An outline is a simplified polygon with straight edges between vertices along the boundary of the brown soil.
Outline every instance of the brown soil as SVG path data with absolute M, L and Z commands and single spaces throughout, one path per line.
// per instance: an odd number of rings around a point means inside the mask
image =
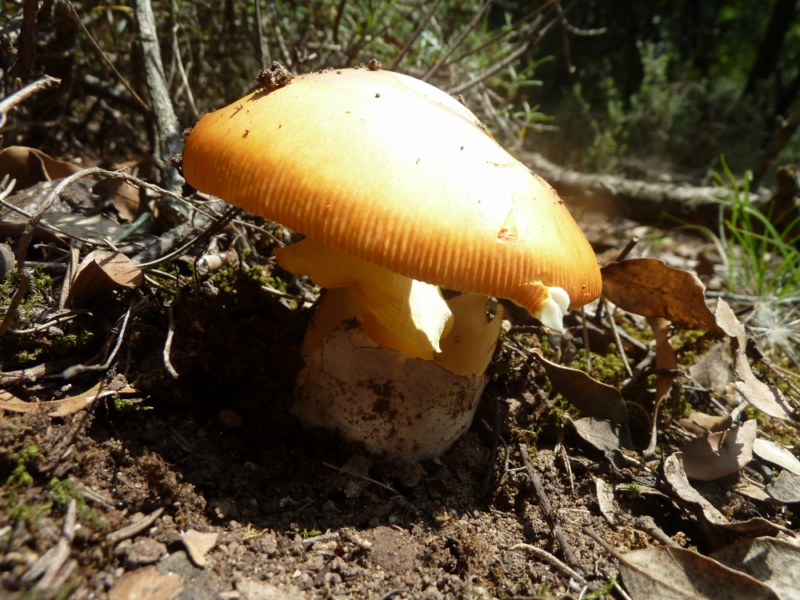
M 619 455 L 605 456 L 581 440 L 540 386 L 548 383 L 523 355 L 506 347 L 496 357 L 484 399 L 471 431 L 440 459 L 406 463 L 370 458 L 331 435 L 303 430 L 288 413 L 299 350 L 309 310 L 292 310 L 241 272 L 211 287 L 185 287 L 174 300 L 171 362 L 181 377 L 174 381 L 163 367 L 163 347 L 169 320 L 162 304 L 152 298 L 138 307 L 126 342 L 112 369 L 115 390 L 131 383 L 140 391 L 121 400 L 108 397 L 64 418 L 7 412 L 0 422 L 0 566 L 0 588 L 4 597 L 215 598 L 334 598 L 579 597 L 582 592 L 612 593 L 616 564 L 594 535 L 620 552 L 656 544 L 636 518 L 648 516 L 680 545 L 711 549 L 691 511 L 677 507 L 664 485 Z M 96 373 L 70 382 L 42 379 L 10 387 L 27 400 L 49 400 L 76 394 L 98 381 Z M 757 514 L 753 504 L 727 491 L 728 484 L 705 490 L 713 503 L 730 517 L 742 520 Z M 596 478 L 618 489 L 611 515 L 600 514 Z M 125 311 L 124 293 L 94 309 L 110 324 Z M 217 534 L 206 554 L 184 536 L 192 531 Z M 581 341 L 551 337 L 565 354 Z M 73 500 L 78 527 L 69 527 L 69 501 Z M 536 338 L 524 333 L 517 341 L 538 345 Z M 666 447 L 676 444 L 665 431 L 660 439 Z M 134 525 L 149 515 L 153 523 Z M 538 493 L 531 476 L 542 483 Z

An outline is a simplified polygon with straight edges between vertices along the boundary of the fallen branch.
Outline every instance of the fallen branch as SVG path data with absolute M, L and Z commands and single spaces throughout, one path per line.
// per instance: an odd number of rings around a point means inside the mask
M 643 223 L 662 223 L 669 220 L 674 225 L 676 220 L 717 228 L 720 204 L 728 192 L 724 187 L 697 186 L 681 183 L 659 183 L 627 179 L 622 176 L 590 174 L 576 171 L 556 165 L 537 153 L 517 153 L 520 160 L 554 187 L 575 206 L 611 215 L 627 217 Z M 756 204 L 766 198 L 752 193 L 749 199 Z

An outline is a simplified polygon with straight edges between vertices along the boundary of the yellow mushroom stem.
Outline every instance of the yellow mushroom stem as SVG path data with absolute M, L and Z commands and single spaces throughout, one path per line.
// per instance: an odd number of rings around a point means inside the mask
M 452 350 L 452 344 L 445 344 L 454 325 L 453 305 L 445 300 L 437 286 L 407 277 L 326 245 L 312 238 L 306 238 L 300 242 L 275 251 L 276 257 L 283 268 L 297 275 L 307 275 L 319 286 L 326 289 L 346 288 L 348 293 L 337 297 L 336 302 L 341 305 L 336 314 L 358 317 L 366 334 L 379 345 L 417 358 L 436 361 L 458 374 L 465 371 L 448 354 L 448 349 Z M 562 319 L 570 301 L 567 292 L 558 287 L 547 287 L 537 281 L 528 285 L 542 287 L 543 302 L 535 315 L 547 326 L 557 331 L 563 331 Z M 469 322 L 471 327 L 480 331 L 479 323 L 486 325 L 486 296 L 472 294 L 456 298 L 475 297 L 483 300 L 455 300 L 460 312 L 459 320 Z M 339 322 L 317 316 L 317 324 L 306 343 L 311 344 L 326 336 Z M 499 334 L 499 326 L 491 345 Z M 468 360 L 462 350 L 462 360 Z
M 502 307 L 498 306 L 493 317 L 487 316 L 488 297 L 476 294 L 464 294 L 447 299 L 453 325 L 440 342 L 441 349 L 430 361 L 384 346 L 396 334 L 386 335 L 382 325 L 371 314 L 355 285 L 325 290 L 305 338 L 302 350 L 304 366 L 298 376 L 292 413 L 307 425 L 336 431 L 345 439 L 363 446 L 370 454 L 411 460 L 441 455 L 470 427 L 486 382 L 485 371 L 493 355 L 501 328 Z
M 346 288 L 352 291 L 343 301 L 348 305 L 345 309 L 362 320 L 365 332 L 382 346 L 405 353 L 413 357 L 432 360 L 435 353 L 441 352 L 440 340 L 452 327 L 452 314 L 438 287 L 403 276 L 310 238 L 275 251 L 279 264 L 290 273 L 309 276 L 316 284 L 325 289 Z
M 493 356 L 501 329 L 503 309 L 483 294 L 464 293 L 445 300 L 439 288 L 391 271 L 307 237 L 300 242 L 275 251 L 280 265 L 294 274 L 310 276 L 315 283 L 325 289 L 303 343 L 304 367 L 298 375 L 293 413 L 307 425 L 335 430 L 345 439 L 362 445 L 372 454 L 409 459 L 440 455 L 469 428 L 486 382 L 485 372 Z M 544 298 L 537 316 L 552 328 L 560 330 L 562 317 L 570 301 L 566 291 L 533 282 Z

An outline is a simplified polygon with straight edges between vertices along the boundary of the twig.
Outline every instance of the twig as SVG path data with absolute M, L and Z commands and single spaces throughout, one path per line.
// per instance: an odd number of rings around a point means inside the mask
M 152 525 L 161 515 L 164 511 L 164 507 L 160 507 L 153 512 L 137 521 L 127 526 L 117 530 L 107 535 L 105 540 L 112 546 L 124 540 L 132 537 L 143 531 Z
M 201 118 L 195 102 L 186 71 L 183 64 L 181 56 L 177 33 L 180 26 L 176 23 L 172 28 L 172 48 L 179 74 L 181 78 L 183 88 L 185 88 L 187 97 L 193 116 L 196 120 Z M 176 95 L 180 93 L 180 88 Z M 259 6 L 257 1 L 256 6 Z
M 54 316 L 47 321 L 25 329 L 17 329 L 9 328 L 8 333 L 17 336 L 34 334 L 64 322 L 69 321 L 82 314 L 91 314 L 91 311 L 83 309 L 75 309 L 73 310 L 66 310 L 62 313 Z
M 581 583 L 585 581 L 584 577 L 578 573 L 568 565 L 552 554 L 542 549 L 532 545 L 524 543 L 519 543 L 508 548 L 512 551 L 523 551 L 528 554 L 530 554 L 543 561 L 570 577 Z
M 401 495 L 399 492 L 390 486 L 367 476 L 351 471 L 343 467 L 339 467 L 323 461 L 323 465 L 342 474 L 362 479 L 379 486 L 397 495 Z
M 87 38 L 94 51 L 105 65 L 110 69 L 117 80 L 131 95 L 137 105 L 147 114 L 151 114 L 152 110 L 147 104 L 136 92 L 119 71 L 103 50 L 99 45 L 91 33 L 83 23 L 77 11 L 71 1 L 68 0 L 67 3 L 73 18 Z
M 290 70 L 293 69 L 294 65 L 287 47 L 285 39 L 279 25 L 278 15 L 275 0 L 268 0 L 272 15 L 273 27 L 280 51 L 284 62 Z
M 69 253 L 66 272 L 65 272 L 61 289 L 58 306 L 59 310 L 64 310 L 72 287 L 72 282 L 77 273 L 80 260 L 80 249 L 73 243 L 70 248 Z
M 441 0 L 436 0 L 430 8 L 428 12 L 421 20 L 411 37 L 396 56 L 395 56 L 390 65 L 389 70 L 395 70 L 401 61 L 413 46 L 421 34 L 427 26 L 441 3 Z
M 581 322 L 582 338 L 585 350 L 586 372 L 590 373 L 592 369 L 592 355 L 590 347 L 590 343 L 585 306 L 580 307 Z
M 478 9 L 470 21 L 461 32 L 457 38 L 451 43 L 443 56 L 436 60 L 432 66 L 428 69 L 421 78 L 423 81 L 427 81 L 442 67 L 446 64 L 448 59 L 461 44 L 470 32 L 474 29 L 493 2 L 493 0 L 486 0 Z
M 481 420 L 481 423 L 492 436 L 492 442 L 489 459 L 487 462 L 487 469 L 481 489 L 481 496 L 486 498 L 489 494 L 493 477 L 493 468 L 496 462 L 499 445 L 501 439 L 500 430 L 502 423 L 501 400 L 495 396 L 495 415 L 493 427 L 488 424 L 485 420 Z
M 339 35 L 341 23 L 342 18 L 344 13 L 347 0 L 340 0 L 338 5 L 333 27 L 333 33 L 332 37 L 333 43 L 338 45 L 339 41 Z
M 557 518 L 553 510 L 540 479 L 536 473 L 530 460 L 526 444 L 519 444 L 519 449 L 527 475 L 535 492 L 543 513 L 550 527 L 552 533 L 558 542 L 561 548 L 567 563 L 574 566 L 578 566 L 579 564 L 560 527 L 557 522 Z
M 158 258 L 145 262 L 138 262 L 144 255 L 145 257 L 149 249 L 139 255 L 133 257 L 133 262 L 141 269 L 151 268 L 155 266 L 169 261 L 182 254 L 190 247 L 207 239 L 219 231 L 231 222 L 239 209 L 235 207 L 230 207 L 226 212 L 198 235 L 178 248 L 167 254 Z M 196 227 L 194 223 L 187 221 L 170 231 L 168 237 L 173 238 L 185 234 L 188 230 L 192 230 Z
M 622 562 L 624 559 L 621 553 L 620 553 L 604 540 L 596 533 L 590 529 L 585 526 L 582 530 L 584 534 L 588 535 L 590 537 L 596 542 L 602 546 L 606 551 L 616 559 Z
M 327 533 L 303 539 L 301 543 L 304 545 L 310 545 L 319 542 L 323 542 L 337 540 L 341 537 L 339 533 L 335 532 Z
M 528 29 L 528 34 L 523 41 L 520 42 L 514 50 L 501 60 L 472 79 L 447 91 L 452 95 L 457 95 L 482 82 L 494 75 L 515 61 L 527 51 L 530 47 L 538 42 L 559 19 L 555 19 L 540 29 L 539 25 L 541 18 L 538 13 L 554 4 L 547 2 L 525 17 L 525 19 L 536 14 L 537 18 Z M 564 13 L 568 12 L 574 4 L 574 1 L 563 10 Z
M 658 541 L 665 545 L 672 547 L 680 547 L 680 545 L 671 538 L 659 527 L 650 515 L 638 517 L 634 522 L 634 526 L 639 529 L 645 532 Z
M 611 310 L 606 306 L 606 313 L 610 329 L 614 338 L 614 340 L 626 371 L 629 377 L 634 376 L 628 360 L 624 347 L 620 338 L 619 332 Z M 600 301 L 602 304 L 607 305 L 607 299 L 603 296 Z
M 9 74 L 11 80 L 18 78 L 21 80 L 27 79 L 33 71 L 35 60 L 37 13 L 39 4 L 38 0 L 25 0 L 22 2 L 23 10 L 23 14 L 17 38 L 14 43 L 17 48 L 17 59 Z
M 560 455 L 563 462 L 565 470 L 567 471 L 570 487 L 570 492 L 572 496 L 575 496 L 575 482 L 568 453 L 563 443 L 564 429 L 563 426 L 559 431 L 557 443 L 553 453 Z
M 171 301 L 167 303 L 167 307 L 169 323 L 167 335 L 162 355 L 165 368 L 169 374 L 174 379 L 179 379 L 180 375 L 172 364 L 170 356 L 171 352 L 171 348 L 175 330 L 175 323 L 173 305 Z
M 509 27 L 485 41 L 481 44 L 466 51 L 452 61 L 447 63 L 448 66 L 459 62 L 471 55 L 478 54 L 486 48 L 496 45 L 498 41 L 511 34 L 520 31 L 523 25 L 534 19 L 538 18 L 540 14 L 552 8 L 558 0 L 548 0 L 532 11 L 514 23 Z
M 614 260 L 616 262 L 624 260 L 638 243 L 639 241 L 639 236 L 635 235 L 629 239 L 626 245 Z
M 500 71 L 516 60 L 526 52 L 531 44 L 532 39 L 526 39 L 517 46 L 517 48 L 504 58 L 496 63 L 491 67 L 464 83 L 448 90 L 448 93 L 455 96 L 482 82 Z
M 20 581 L 27 584 L 39 579 L 36 588 L 41 589 L 46 589 L 52 586 L 59 572 L 69 556 L 71 545 L 76 528 L 76 501 L 73 497 L 69 502 L 62 529 L 62 534 L 57 543 L 46 552 L 21 576 Z
M 10 111 L 29 98 L 39 92 L 60 86 L 61 80 L 48 75 L 46 75 L 41 78 L 25 86 L 9 96 L 0 101 L 0 130 L 5 126 Z
M 122 320 L 116 342 L 114 348 L 103 363 L 91 365 L 80 364 L 69 367 L 62 372 L 61 377 L 67 380 L 71 379 L 77 376 L 88 372 L 101 371 L 105 371 L 109 368 L 120 348 L 124 339 L 128 323 L 133 307 L 131 302 Z
M 45 376 L 60 372 L 69 365 L 74 363 L 74 359 L 66 358 L 39 364 L 29 368 L 11 371 L 0 372 L 0 387 L 14 385 L 22 383 L 32 383 Z

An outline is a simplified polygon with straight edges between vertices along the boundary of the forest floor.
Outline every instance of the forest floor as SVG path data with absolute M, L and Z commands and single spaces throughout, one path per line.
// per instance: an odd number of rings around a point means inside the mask
M 652 430 L 648 419 L 654 408 L 655 339 L 644 319 L 618 310 L 615 314 L 633 373 L 627 376 L 605 320 L 572 314 L 566 336 L 549 335 L 517 313 L 510 313 L 510 330 L 491 367 L 490 380 L 472 429 L 440 459 L 404 463 L 373 458 L 331 436 L 302 429 L 288 413 L 303 332 L 311 312 L 304 285 L 274 271 L 268 250 L 281 230 L 246 229 L 237 222 L 194 253 L 194 257 L 228 249 L 238 234 L 255 231 L 243 261 L 200 278 L 177 259 L 134 285 L 104 292 L 88 286 L 90 311 L 74 311 L 66 322 L 34 327 L 58 312 L 66 258 L 52 239 L 31 245 L 35 298 L 21 306 L 25 316 L 5 337 L 0 359 L 4 365 L 0 419 L 0 595 L 10 598 L 520 598 L 641 597 L 637 577 L 658 591 L 681 586 L 685 597 L 727 597 L 747 584 L 756 597 L 794 597 L 777 581 L 779 568 L 759 577 L 740 556 L 723 567 L 709 554 L 766 539 L 790 545 L 761 553 L 787 559 L 789 572 L 797 568 L 797 491 L 774 492 L 775 480 L 795 468 L 789 457 L 782 468 L 752 452 L 753 440 L 736 437 L 747 423 L 758 423 L 760 437 L 796 451 L 797 423 L 744 409 L 731 387 L 738 378 L 725 337 L 676 327 L 671 334 L 679 363 L 657 419 L 655 451 L 646 452 Z M 686 269 L 707 271 L 712 246 L 702 237 L 660 230 L 588 213 L 578 217 L 606 264 L 636 235 L 642 240 L 630 256 L 649 255 Z M 587 421 L 563 396 L 598 394 L 598 388 L 560 382 L 534 351 L 575 366 L 583 361 L 583 324 L 592 343 L 594 375 L 622 393 L 628 407 L 624 418 L 604 418 L 602 410 Z M 706 481 L 686 478 L 679 455 L 691 438 L 710 440 L 720 428 L 738 444 L 732 467 Z M 686 418 L 701 411 L 719 416 L 713 424 L 694 425 Z M 717 446 L 699 462 L 716 464 L 723 451 Z M 722 284 L 713 275 L 705 279 L 711 288 Z M 66 348 L 53 343 L 72 335 Z M 655 552 L 636 559 L 632 551 Z

